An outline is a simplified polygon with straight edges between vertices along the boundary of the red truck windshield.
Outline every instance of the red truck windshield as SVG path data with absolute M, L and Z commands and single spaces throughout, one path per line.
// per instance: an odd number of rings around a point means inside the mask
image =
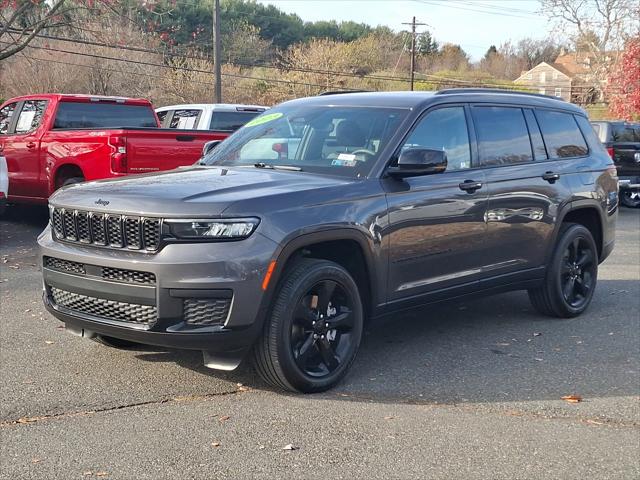
M 53 128 L 58 129 L 93 128 L 124 128 L 157 127 L 156 117 L 151 107 L 143 105 L 131 105 L 101 102 L 63 102 L 59 104 Z

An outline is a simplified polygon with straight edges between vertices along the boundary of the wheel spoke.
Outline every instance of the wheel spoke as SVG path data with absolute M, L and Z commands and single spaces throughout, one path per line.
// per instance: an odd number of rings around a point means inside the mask
M 561 273 L 563 276 L 568 274 L 570 272 L 571 268 L 571 266 L 568 261 L 563 261 L 562 265 L 561 266 Z
M 591 252 L 591 250 L 587 249 L 589 250 L 583 250 L 581 255 L 577 258 L 576 263 L 580 268 L 584 268 L 586 266 L 591 264 L 593 260 Z
M 353 327 L 353 318 L 352 311 L 345 307 L 340 307 L 340 313 L 334 317 L 327 319 L 327 324 L 329 322 L 330 328 L 344 331 L 349 330 Z
M 304 299 L 298 305 L 294 313 L 294 319 L 301 321 L 304 326 L 310 327 L 312 326 L 312 322 L 316 320 L 317 316 L 309 306 L 305 304 Z
M 577 293 L 584 297 L 585 296 L 587 295 L 588 290 L 588 286 L 585 281 L 584 279 L 580 277 L 576 279 L 576 289 Z
M 563 295 L 567 302 L 571 303 L 573 299 L 574 295 L 575 279 L 573 278 L 569 278 L 565 283 L 563 289 Z
M 575 238 L 572 243 L 571 248 L 570 261 L 574 264 L 578 256 L 580 238 Z
M 310 333 L 302 344 L 298 350 L 297 355 L 294 355 L 296 362 L 302 369 L 306 369 L 306 364 L 308 359 L 310 355 L 314 350 L 314 340 L 313 335 L 314 334 Z
M 324 338 L 318 343 L 318 347 L 324 363 L 327 367 L 330 372 L 336 369 L 340 362 L 339 358 L 334 351 L 328 339 Z
M 336 287 L 337 283 L 333 281 L 327 280 L 322 282 L 320 287 L 318 291 L 318 297 L 317 310 L 321 315 L 326 316 L 327 314 L 328 307 Z

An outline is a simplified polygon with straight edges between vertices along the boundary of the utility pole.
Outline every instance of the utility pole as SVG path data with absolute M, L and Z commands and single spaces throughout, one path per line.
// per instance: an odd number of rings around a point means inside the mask
M 214 47 L 213 54 L 215 84 L 215 95 L 214 99 L 215 103 L 222 103 L 222 92 L 221 69 L 221 49 L 220 26 L 220 7 L 219 0 L 213 0 L 213 45 Z
M 411 44 L 411 55 L 410 90 L 413 91 L 414 89 L 415 65 L 416 53 L 416 26 L 428 25 L 424 23 L 416 23 L 416 17 L 414 16 L 411 23 L 403 23 L 403 25 L 411 25 L 412 29 Z

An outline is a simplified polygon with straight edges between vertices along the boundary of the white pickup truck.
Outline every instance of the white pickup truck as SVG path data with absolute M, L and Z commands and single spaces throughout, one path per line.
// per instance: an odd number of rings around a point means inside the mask
M 238 129 L 253 118 L 269 108 L 264 106 L 231 104 L 184 104 L 161 107 L 155 110 L 163 128 L 210 130 L 232 132 Z

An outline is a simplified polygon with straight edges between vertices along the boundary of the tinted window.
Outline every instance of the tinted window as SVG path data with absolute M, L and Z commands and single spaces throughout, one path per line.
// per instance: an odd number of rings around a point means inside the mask
M 420 122 L 411 134 L 402 149 L 419 147 L 445 151 L 447 158 L 447 170 L 459 170 L 471 167 L 471 159 L 469 138 L 465 114 L 463 107 L 447 107 L 430 112 Z
M 506 165 L 533 161 L 532 149 L 526 122 L 522 110 L 518 108 L 500 107 L 474 107 L 472 111 L 478 139 L 480 161 L 482 165 Z
M 225 131 L 234 131 L 238 129 L 250 120 L 262 112 L 216 112 L 214 111 L 211 118 L 210 130 Z
M 594 128 L 596 125 L 591 124 L 587 118 L 583 116 L 579 115 L 575 115 L 574 117 L 584 137 L 592 148 L 598 148 L 603 149 L 601 142 L 597 135 L 597 130 Z
M 101 102 L 61 102 L 58 107 L 53 129 L 85 128 L 157 127 L 156 118 L 153 111 L 150 107 L 141 105 L 129 105 Z
M 198 119 L 202 110 L 194 109 L 184 109 L 182 110 L 177 110 L 175 111 L 168 127 L 168 128 L 181 129 L 195 129 L 197 126 Z
M 612 141 L 617 142 L 640 142 L 640 126 L 632 125 L 612 124 Z
M 0 110 L 0 134 L 7 134 L 8 132 L 12 117 L 16 107 L 17 103 L 13 103 L 6 106 Z
M 586 155 L 588 151 L 587 146 L 583 137 L 574 118 L 571 114 L 564 113 L 546 110 L 537 110 L 536 114 L 544 139 L 547 149 L 551 158 L 562 158 L 582 156 Z
M 43 100 L 30 100 L 24 102 L 16 124 L 15 133 L 25 133 L 33 131 L 39 126 L 46 108 L 47 101 Z

